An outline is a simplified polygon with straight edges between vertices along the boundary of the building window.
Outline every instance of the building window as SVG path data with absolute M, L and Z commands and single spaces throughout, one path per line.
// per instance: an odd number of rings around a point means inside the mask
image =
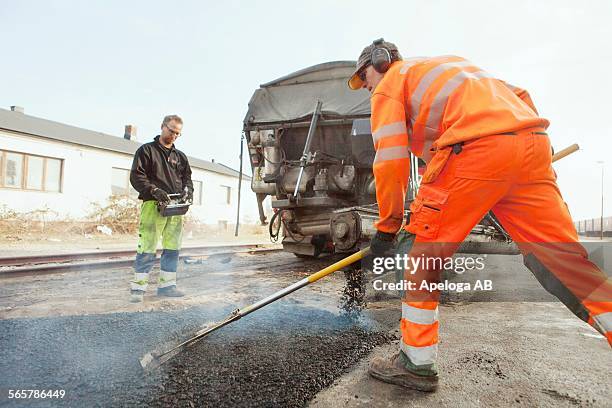
M 220 202 L 223 204 L 227 204 L 227 205 L 231 204 L 231 187 L 227 186 L 221 185 L 221 194 L 220 196 L 222 201 Z
M 0 186 L 19 189 L 52 192 L 61 192 L 62 168 L 63 160 L 54 158 L 0 150 Z
M 202 182 L 200 181 L 192 181 L 194 190 L 193 193 L 193 205 L 201 205 L 202 203 Z
M 36 190 L 42 190 L 43 184 L 43 174 L 44 158 L 32 156 L 27 158 L 27 169 L 26 188 Z
M 47 158 L 46 161 L 45 186 L 45 191 L 50 191 L 59 192 L 61 188 L 61 178 L 62 160 Z
M 7 187 L 11 187 L 22 188 L 23 165 L 24 159 L 24 155 L 15 153 L 6 152 L 4 155 L 5 160 L 2 160 L 5 162 L 4 181 L 3 185 Z
M 128 196 L 137 197 L 138 193 L 131 185 L 129 179 L 130 174 L 130 170 L 126 169 L 118 168 L 113 167 L 111 175 L 111 194 L 113 195 Z

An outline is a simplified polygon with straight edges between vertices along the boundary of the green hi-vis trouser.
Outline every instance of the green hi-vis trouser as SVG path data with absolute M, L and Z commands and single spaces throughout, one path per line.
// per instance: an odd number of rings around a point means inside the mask
M 138 249 L 134 265 L 135 276 L 131 284 L 131 290 L 146 291 L 149 273 L 155 263 L 157 245 L 161 237 L 163 249 L 160 262 L 159 289 L 176 285 L 176 274 L 178 263 L 179 251 L 182 239 L 183 216 L 179 215 L 165 217 L 160 215 L 157 209 L 157 201 L 150 200 L 142 203 L 140 216 Z

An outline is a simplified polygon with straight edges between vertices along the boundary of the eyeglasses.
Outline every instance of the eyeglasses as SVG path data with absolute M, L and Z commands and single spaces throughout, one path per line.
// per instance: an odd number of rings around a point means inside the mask
M 366 80 L 366 72 L 367 66 L 360 70 L 357 75 L 362 82 L 365 82 Z
M 177 131 L 171 128 L 166 124 L 163 125 L 175 136 L 178 137 L 182 136 L 180 131 Z

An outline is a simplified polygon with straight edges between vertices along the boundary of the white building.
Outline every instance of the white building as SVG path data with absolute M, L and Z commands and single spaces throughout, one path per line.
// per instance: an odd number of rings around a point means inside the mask
M 104 203 L 111 194 L 137 194 L 129 184 L 129 175 L 134 153 L 141 144 L 130 138 L 128 126 L 124 138 L 117 137 L 27 115 L 17 106 L 10 110 L 0 109 L 0 205 L 19 212 L 28 212 L 46 207 L 64 217 L 81 219 L 90 211 L 92 202 Z M 239 172 L 221 164 L 189 157 L 194 187 L 194 203 L 188 211 L 203 223 L 222 226 L 235 223 L 238 199 L 238 184 Z M 241 223 L 257 223 L 259 218 L 255 196 L 250 187 L 250 177 L 243 175 L 241 198 Z

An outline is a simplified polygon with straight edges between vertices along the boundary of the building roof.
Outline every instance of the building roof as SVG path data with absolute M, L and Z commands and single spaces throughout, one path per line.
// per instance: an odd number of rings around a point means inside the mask
M 133 155 L 142 143 L 111 135 L 81 128 L 4 109 L 0 109 L 0 129 L 16 132 L 39 137 L 122 153 Z M 189 156 L 189 162 L 191 167 L 231 176 L 238 177 L 239 172 L 223 164 L 211 162 Z M 244 180 L 251 180 L 247 175 L 243 174 Z

